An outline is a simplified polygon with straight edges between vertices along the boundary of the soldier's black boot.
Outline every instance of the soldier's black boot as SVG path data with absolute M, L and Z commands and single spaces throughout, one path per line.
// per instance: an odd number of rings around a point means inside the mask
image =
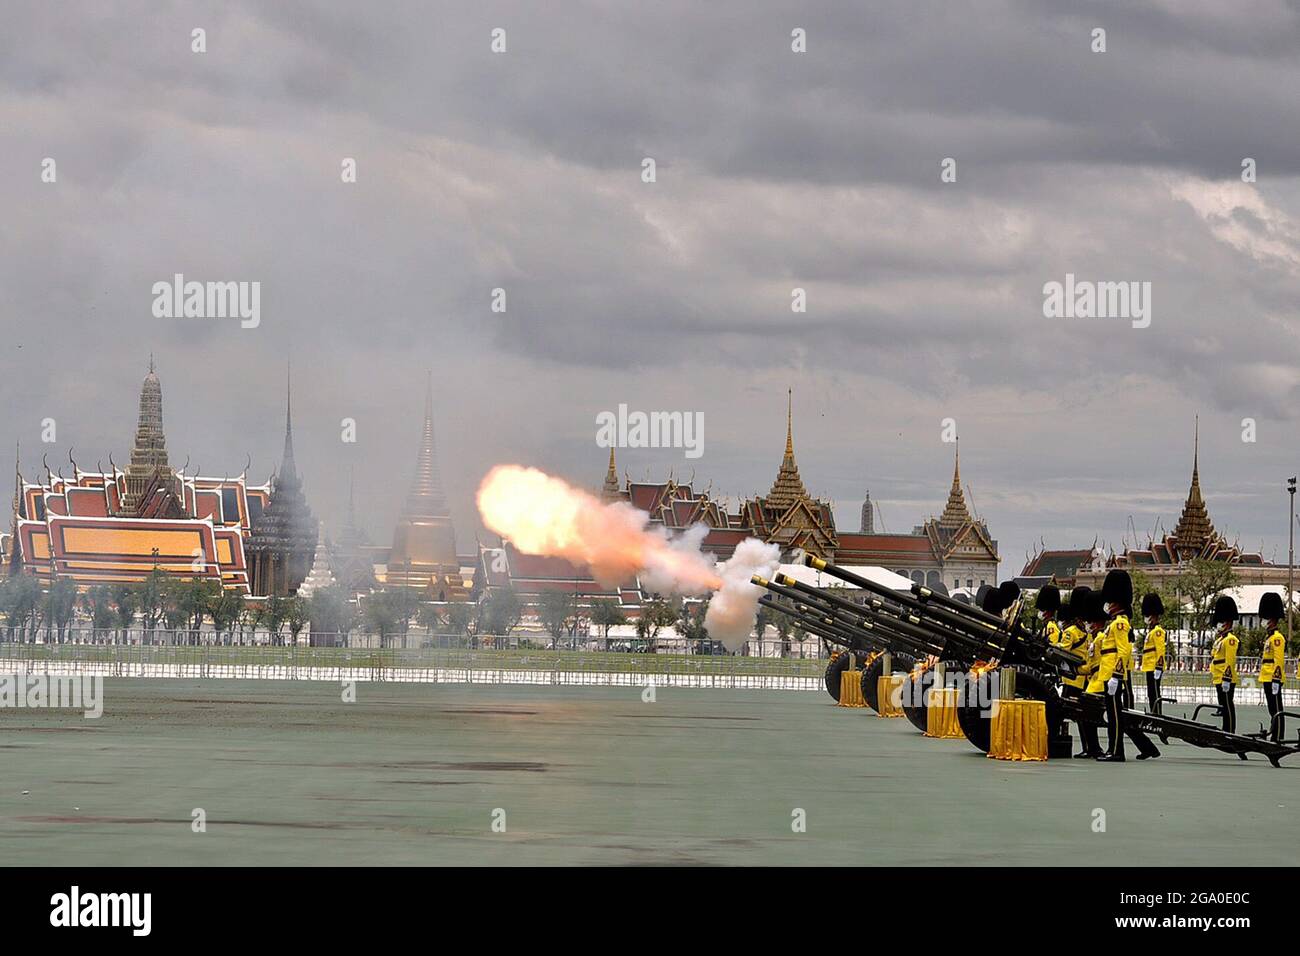
M 1107 711 L 1108 749 L 1105 754 L 1096 758 L 1100 762 L 1125 762 L 1124 746 L 1120 711 L 1123 688 L 1119 687 L 1116 693 L 1106 695 Z

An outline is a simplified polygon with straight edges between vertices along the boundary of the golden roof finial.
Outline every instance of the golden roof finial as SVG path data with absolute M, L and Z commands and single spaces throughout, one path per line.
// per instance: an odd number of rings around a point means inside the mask
M 787 457 L 793 457 L 792 430 L 792 388 L 788 388 L 787 429 L 787 439 L 785 453 Z

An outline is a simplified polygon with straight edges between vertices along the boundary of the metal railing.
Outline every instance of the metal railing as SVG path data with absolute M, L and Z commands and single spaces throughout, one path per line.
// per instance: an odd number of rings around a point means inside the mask
M 756 646 L 750 655 L 686 653 L 660 647 L 654 653 L 612 649 L 608 645 L 548 648 L 497 644 L 485 647 L 480 636 L 478 646 L 375 647 L 256 643 L 238 644 L 130 641 L 111 643 L 71 640 L 63 642 L 0 642 L 0 673 L 6 669 L 55 674 L 91 673 L 109 677 L 239 678 L 474 683 L 509 683 L 662 685 L 807 689 L 820 685 L 825 659 L 778 656 L 782 648 Z

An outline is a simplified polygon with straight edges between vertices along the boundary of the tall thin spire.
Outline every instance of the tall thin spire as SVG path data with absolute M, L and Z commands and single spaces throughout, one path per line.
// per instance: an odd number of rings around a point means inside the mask
M 349 472 L 349 493 L 347 511 L 347 526 L 355 526 L 355 514 L 354 491 L 355 476 L 354 467 L 350 467 Z
M 949 494 L 944 510 L 938 522 L 940 528 L 950 531 L 956 531 L 972 520 L 965 498 L 961 483 L 960 472 L 959 438 L 955 443 L 954 472 Z
M 1194 454 L 1193 477 L 1193 484 L 1199 491 L 1199 414 L 1194 417 Z
M 787 437 L 784 455 L 775 480 L 766 498 L 766 505 L 780 509 L 785 509 L 799 501 L 810 498 L 802 482 L 794 455 L 792 433 L 792 390 L 788 390 L 787 429 Z
M 787 438 L 785 451 L 785 455 L 793 460 L 792 423 L 792 389 L 788 387 L 787 428 Z
M 1194 428 L 1194 453 L 1192 477 L 1188 495 L 1174 531 L 1175 547 L 1180 557 L 1193 557 L 1201 553 L 1208 542 L 1216 537 L 1215 529 L 1210 519 L 1199 482 L 1199 416 L 1196 416 Z
M 406 506 L 407 514 L 413 516 L 444 516 L 449 514 L 441 486 L 437 461 L 433 419 L 433 401 L 432 374 L 430 370 L 427 378 L 424 419 L 420 450 L 417 459 L 417 468 Z
M 284 480 L 296 481 L 297 477 L 292 438 L 291 379 L 291 367 L 287 366 L 286 373 L 286 423 L 283 453 L 279 479 Z
M 9 543 L 9 574 L 17 574 L 21 569 L 21 560 L 19 544 L 18 527 L 19 514 L 22 504 L 22 482 L 20 470 L 20 441 L 15 442 L 15 484 L 13 500 L 13 512 L 11 524 L 11 535 Z

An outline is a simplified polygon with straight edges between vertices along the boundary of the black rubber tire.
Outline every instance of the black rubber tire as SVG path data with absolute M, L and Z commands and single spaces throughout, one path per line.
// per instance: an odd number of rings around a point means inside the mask
M 991 745 L 990 719 L 982 714 L 979 701 L 991 699 L 990 671 L 977 678 L 967 677 L 962 706 L 958 707 L 957 716 L 959 725 L 969 741 L 980 751 L 987 753 Z M 1060 725 L 1060 700 L 1054 689 L 1047 684 L 1034 672 L 1016 667 L 1016 699 L 1043 700 L 1046 705 L 1046 719 L 1048 728 Z
M 826 690 L 837 703 L 840 699 L 841 675 L 846 669 L 852 657 L 850 653 L 842 651 L 834 654 L 828 664 L 824 676 Z
M 879 713 L 878 681 L 883 671 L 884 655 L 879 655 L 864 669 L 861 680 L 862 691 L 864 699 L 869 707 Z M 894 653 L 892 657 L 892 672 L 896 674 L 901 673 L 905 674 L 911 671 L 915 663 L 914 658 L 906 654 Z
M 902 701 L 902 709 L 908 720 L 923 734 L 928 730 L 928 711 L 926 697 L 929 689 L 933 684 L 933 670 L 926 670 L 920 674 L 920 687 L 917 686 L 917 675 L 909 674 L 903 688 Z

